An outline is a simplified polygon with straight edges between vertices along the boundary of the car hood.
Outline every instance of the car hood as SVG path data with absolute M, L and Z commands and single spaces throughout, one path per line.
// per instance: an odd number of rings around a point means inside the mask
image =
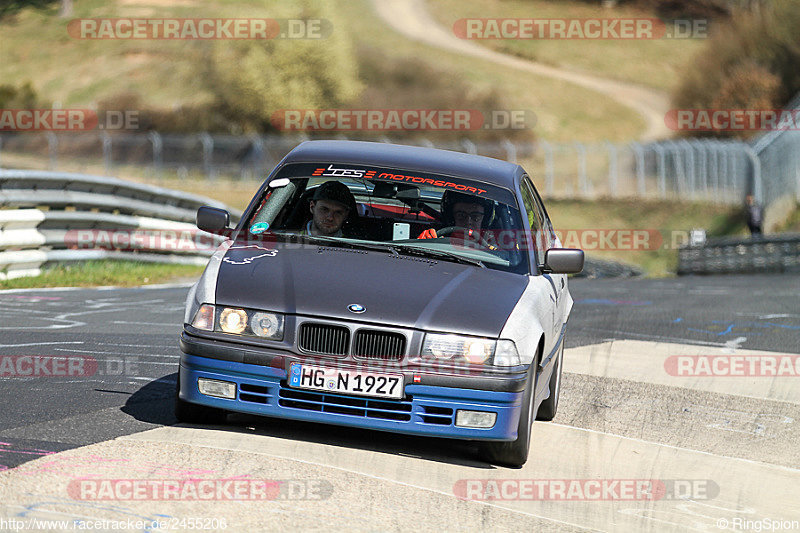
M 229 249 L 220 266 L 216 288 L 217 304 L 336 319 L 350 320 L 425 330 L 497 337 L 527 284 L 526 276 L 422 257 L 334 247 L 277 243 L 270 246 L 252 245 L 234 245 Z M 348 310 L 350 304 L 359 304 L 367 309 L 358 315 Z

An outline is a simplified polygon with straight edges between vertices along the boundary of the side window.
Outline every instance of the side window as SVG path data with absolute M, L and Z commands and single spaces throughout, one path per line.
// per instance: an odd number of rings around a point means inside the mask
M 525 210 L 530 226 L 535 254 L 537 265 L 543 264 L 544 260 L 544 253 L 546 249 L 546 243 L 544 240 L 544 220 L 542 217 L 542 212 L 535 198 L 532 188 L 526 177 L 521 182 L 521 188 L 522 198 Z
M 543 227 L 543 231 L 544 251 L 554 247 L 556 239 L 554 230 L 542 202 L 541 198 L 531 183 L 529 183 L 527 177 L 525 180 L 533 191 L 534 199 Z

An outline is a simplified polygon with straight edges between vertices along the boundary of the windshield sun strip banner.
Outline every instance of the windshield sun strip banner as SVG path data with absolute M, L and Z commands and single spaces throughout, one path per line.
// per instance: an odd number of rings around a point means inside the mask
M 338 163 L 331 164 L 305 163 L 287 164 L 273 179 L 307 177 L 345 179 L 363 179 L 373 181 L 381 181 L 442 188 L 461 192 L 487 198 L 516 207 L 513 193 L 505 188 L 474 180 L 392 168 L 368 167 Z

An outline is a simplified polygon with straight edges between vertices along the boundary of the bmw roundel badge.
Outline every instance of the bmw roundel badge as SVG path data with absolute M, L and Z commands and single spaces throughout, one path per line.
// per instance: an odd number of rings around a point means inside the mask
M 363 313 L 367 310 L 365 309 L 367 308 L 362 305 L 353 303 L 348 306 L 348 310 L 354 313 L 361 314 L 359 313 Z

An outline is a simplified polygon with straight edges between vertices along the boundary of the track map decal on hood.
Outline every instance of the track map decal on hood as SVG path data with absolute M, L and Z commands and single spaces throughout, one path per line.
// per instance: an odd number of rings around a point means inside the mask
M 224 262 L 234 265 L 247 265 L 252 264 L 253 261 L 267 257 L 273 257 L 277 255 L 278 251 L 277 249 L 269 249 L 256 245 L 247 245 L 245 246 L 233 246 L 227 251 L 229 253 L 234 250 L 254 249 L 263 251 L 265 253 L 242 258 L 242 261 L 238 261 L 226 256 L 223 259 Z

